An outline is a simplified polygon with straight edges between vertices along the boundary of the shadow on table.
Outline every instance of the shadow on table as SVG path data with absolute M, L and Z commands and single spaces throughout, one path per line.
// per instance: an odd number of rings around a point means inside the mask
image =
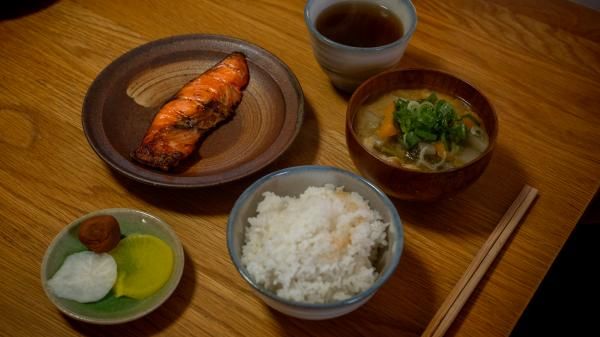
M 4 0 L 0 2 L 0 21 L 10 19 L 14 19 L 34 13 L 49 7 L 55 3 L 59 0 Z
M 488 166 L 480 178 L 465 190 L 450 198 L 432 202 L 412 202 L 392 199 L 405 225 L 420 227 L 450 235 L 462 236 L 469 235 L 480 235 L 491 231 L 527 182 L 528 178 L 522 167 L 514 158 L 510 150 L 504 146 L 498 145 Z M 477 225 L 463 223 L 459 221 L 465 213 L 477 221 Z M 450 227 L 448 224 L 448 218 L 457 220 Z
M 403 69 L 412 68 L 440 69 L 443 69 L 441 65 L 445 62 L 441 58 L 431 53 L 424 50 L 413 47 L 409 45 L 401 60 L 395 67 Z
M 229 213 L 237 197 L 257 178 L 255 174 L 237 181 L 215 186 L 200 188 L 182 189 L 147 185 L 128 178 L 111 168 L 107 165 L 116 181 L 118 182 L 131 194 L 142 200 L 159 208 L 176 212 L 183 214 L 196 215 L 220 215 Z
M 350 314 L 334 319 L 319 321 L 300 320 L 283 314 L 271 309 L 272 315 L 279 325 L 284 335 L 295 336 L 309 335 L 314 336 L 374 336 L 378 335 L 399 336 L 419 336 L 427 322 L 421 317 L 432 317 L 435 311 L 433 295 L 430 291 L 432 282 L 429 272 L 408 245 L 404 251 L 399 265 L 396 271 L 392 276 L 367 303 Z
M 597 317 L 597 310 L 589 310 L 595 306 L 595 299 L 600 298 L 600 276 L 591 266 L 598 265 L 600 255 L 597 240 L 600 235 L 600 195 L 597 191 L 582 217 L 569 236 L 567 240 L 512 331 L 511 337 L 577 335 L 576 331 L 580 331 L 579 335 L 584 335 L 588 332 L 596 331 L 595 321 Z
M 114 325 L 98 325 L 81 322 L 64 315 L 63 316 L 71 327 L 82 335 L 89 336 L 148 336 L 156 334 L 165 329 L 177 320 L 189 305 L 194 296 L 196 285 L 196 275 L 194 263 L 189 256 L 188 252 L 185 252 L 185 261 L 183 273 L 181 280 L 177 288 L 165 303 L 149 314 L 132 322 Z
M 335 93 L 347 103 L 349 102 L 352 95 L 352 92 L 348 92 L 341 90 L 334 86 L 332 82 L 330 80 L 329 83 L 333 89 Z
M 460 311 L 464 313 L 468 313 L 472 311 L 473 305 L 477 302 L 479 297 L 481 294 L 481 289 L 485 288 L 491 273 L 488 271 L 493 271 L 502 259 L 502 255 L 506 252 L 506 247 L 509 247 L 514 239 L 515 234 L 513 233 L 505 243 L 504 248 L 491 264 L 487 272 L 481 280 Z M 463 317 L 459 314 L 449 328 L 448 327 L 447 335 L 456 335 L 456 332 L 460 327 L 463 322 Z M 531 207 L 526 212 L 521 220 L 519 225 L 526 222 L 531 211 L 535 206 L 539 199 L 533 201 Z M 542 334 L 540 335 L 534 334 L 530 336 L 550 336 L 554 334 Z M 558 334 L 558 336 L 562 336 L 564 334 Z M 518 232 L 518 228 L 514 231 Z
M 442 59 L 432 54 L 425 51 L 414 48 L 409 46 L 398 64 L 392 67 L 392 69 L 423 68 L 430 69 L 443 69 L 442 65 Z M 337 96 L 348 102 L 352 96 L 352 92 L 346 92 L 337 88 L 329 80 L 329 83 Z
M 287 151 L 283 153 L 281 157 L 263 169 L 242 179 L 216 186 L 188 189 L 180 189 L 150 186 L 128 178 L 111 168 L 110 170 L 116 181 L 125 187 L 129 193 L 157 207 L 185 214 L 202 215 L 217 215 L 228 214 L 240 194 L 255 181 L 267 173 L 290 166 L 313 164 L 319 145 L 319 130 L 318 121 L 310 104 L 306 100 L 305 105 L 305 120 L 296 138 Z

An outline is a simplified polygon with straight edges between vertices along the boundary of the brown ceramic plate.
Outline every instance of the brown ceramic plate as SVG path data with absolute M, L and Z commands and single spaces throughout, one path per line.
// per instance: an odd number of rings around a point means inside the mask
M 297 135 L 303 119 L 303 93 L 295 76 L 283 62 L 266 50 L 244 41 L 228 37 L 212 35 L 184 35 L 154 41 L 131 50 L 114 61 L 101 72 L 89 89 L 83 105 L 82 118 L 84 132 L 92 148 L 106 163 L 119 172 L 138 181 L 153 185 L 173 187 L 199 187 L 216 185 L 241 178 L 257 171 L 269 164 L 285 151 Z M 243 52 L 247 57 L 250 75 L 250 81 L 232 119 L 219 127 L 202 140 L 197 151 L 172 172 L 164 172 L 138 164 L 131 159 L 130 154 L 140 143 L 155 114 L 183 85 L 234 51 Z

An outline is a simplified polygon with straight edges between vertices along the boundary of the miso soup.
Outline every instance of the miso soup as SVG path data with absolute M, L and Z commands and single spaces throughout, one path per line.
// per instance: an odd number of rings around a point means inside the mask
M 382 96 L 364 105 L 359 111 L 354 121 L 354 128 L 362 144 L 371 152 L 391 164 L 421 171 L 441 171 L 463 166 L 479 157 L 489 145 L 489 139 L 482 121 L 475 111 L 463 100 L 429 90 L 397 90 Z

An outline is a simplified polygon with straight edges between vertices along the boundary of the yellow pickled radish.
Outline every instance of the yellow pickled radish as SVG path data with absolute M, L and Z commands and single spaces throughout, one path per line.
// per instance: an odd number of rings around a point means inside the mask
M 173 269 L 174 255 L 172 249 L 163 241 L 155 236 L 143 234 L 131 234 L 120 241 L 116 248 L 110 252 L 117 264 L 117 278 L 114 288 L 114 293 L 116 297 L 126 296 L 136 299 L 143 299 L 153 294 L 161 288 L 169 279 Z

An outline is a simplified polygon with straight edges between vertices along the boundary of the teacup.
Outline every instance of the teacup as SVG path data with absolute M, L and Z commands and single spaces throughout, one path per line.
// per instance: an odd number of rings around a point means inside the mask
M 305 21 L 309 31 L 315 57 L 322 68 L 328 76 L 335 87 L 343 91 L 351 92 L 366 79 L 380 72 L 394 67 L 400 60 L 416 27 L 417 19 L 416 11 L 410 0 L 359 0 L 363 2 L 369 2 L 386 8 L 400 20 L 403 30 L 403 34 L 399 39 L 384 45 L 373 47 L 356 47 L 339 43 L 324 36 L 317 28 L 317 20 L 323 11 L 336 4 L 350 1 L 348 0 L 308 0 L 305 9 Z

